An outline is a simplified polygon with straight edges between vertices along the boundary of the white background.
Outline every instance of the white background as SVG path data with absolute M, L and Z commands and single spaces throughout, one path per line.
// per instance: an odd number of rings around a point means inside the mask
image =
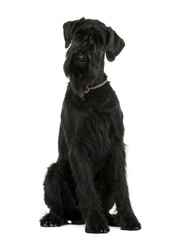
M 104 1 L 92 0 L 41 1 L 37 0 L 23 1 L 15 1 L 1 0 L 0 5 L 0 203 L 0 229 L 1 239 L 66 239 L 70 238 L 77 239 L 143 239 L 174 239 L 173 229 L 174 201 L 173 191 L 174 177 L 173 163 L 174 159 L 174 126 L 174 106 L 173 86 L 174 74 L 173 68 L 174 56 L 174 39 L 173 28 L 174 18 L 172 1 L 138 0 Z M 126 46 L 114 62 L 110 63 L 106 60 L 105 69 L 109 79 L 119 98 L 124 115 L 124 121 L 126 130 L 125 137 L 127 148 L 128 179 L 131 199 L 134 210 L 142 225 L 142 230 L 134 232 L 122 231 L 118 228 L 111 228 L 108 234 L 99 235 L 85 234 L 84 225 L 80 226 L 70 225 L 59 228 L 40 228 L 38 220 L 47 210 L 43 200 L 43 193 L 42 184 L 47 167 L 57 159 L 57 142 L 61 108 L 68 80 L 63 74 L 63 63 L 65 59 L 65 52 L 62 26 L 65 21 L 78 19 L 83 17 L 97 19 L 110 26 L 125 40 Z

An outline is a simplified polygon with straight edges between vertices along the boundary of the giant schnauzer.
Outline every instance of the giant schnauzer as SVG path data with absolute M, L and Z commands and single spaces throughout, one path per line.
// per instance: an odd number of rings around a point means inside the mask
M 105 54 L 108 61 L 114 61 L 116 56 L 120 53 L 124 46 L 124 42 L 111 27 L 106 27 L 101 21 L 82 18 L 82 19 L 65 23 L 63 27 L 64 29 L 65 47 L 68 48 L 64 65 L 64 69 L 65 75 L 70 79 L 67 89 L 62 109 L 58 143 L 59 155 L 57 162 L 52 164 L 48 169 L 44 182 L 45 202 L 50 210 L 40 221 L 41 226 L 46 227 L 51 227 L 60 226 L 66 224 L 70 221 L 74 224 L 82 224 L 86 223 L 86 232 L 91 233 L 105 233 L 109 231 L 108 225 L 113 226 L 119 226 L 123 230 L 138 230 L 142 227 L 133 212 L 129 198 L 128 188 L 126 178 L 126 173 L 125 146 L 123 140 L 124 133 L 123 116 L 117 96 L 107 80 L 107 76 L 104 72 L 104 62 Z M 116 203 L 117 214 L 110 214 L 109 211 Z

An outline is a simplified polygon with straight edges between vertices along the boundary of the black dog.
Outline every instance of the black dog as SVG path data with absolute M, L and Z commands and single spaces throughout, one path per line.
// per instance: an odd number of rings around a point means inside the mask
M 97 20 L 83 19 L 64 23 L 65 48 L 69 48 L 66 55 L 66 60 L 64 64 L 64 70 L 66 75 L 70 80 L 65 97 L 62 109 L 58 148 L 59 150 L 59 156 L 58 161 L 49 167 L 44 183 L 45 197 L 45 202 L 51 211 L 40 220 L 41 226 L 47 227 L 60 226 L 68 223 L 68 219 L 74 224 L 81 224 L 86 223 L 86 232 L 91 233 L 105 233 L 109 231 L 108 225 L 113 226 L 118 226 L 125 230 L 139 230 L 141 226 L 134 214 L 130 203 L 126 178 L 125 163 L 125 148 L 123 140 L 124 131 L 123 120 L 123 115 L 116 95 L 114 91 L 111 87 L 104 72 L 104 58 L 106 53 L 106 58 L 110 61 L 114 61 L 115 57 L 120 53 L 124 46 L 124 41 L 113 30 Z M 109 214 L 109 211 L 116 202 L 117 214 L 113 215 Z

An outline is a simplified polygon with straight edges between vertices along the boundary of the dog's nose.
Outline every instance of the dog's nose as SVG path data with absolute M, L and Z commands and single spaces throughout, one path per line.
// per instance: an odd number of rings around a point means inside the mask
M 85 65 L 87 63 L 87 59 L 88 60 L 86 55 L 78 55 L 80 56 L 76 56 L 75 59 L 76 64 L 83 65 Z

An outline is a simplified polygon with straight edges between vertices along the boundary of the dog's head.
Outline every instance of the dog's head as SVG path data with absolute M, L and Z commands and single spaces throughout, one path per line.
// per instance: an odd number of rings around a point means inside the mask
M 97 20 L 86 19 L 82 18 L 82 19 L 74 21 L 70 21 L 64 24 L 63 29 L 64 27 L 65 48 L 68 48 L 64 65 L 64 69 L 66 76 L 70 77 L 70 82 L 72 86 L 74 91 L 77 95 L 81 97 L 86 90 L 87 86 L 91 86 L 100 79 L 106 78 L 106 77 L 103 71 L 104 65 L 104 59 L 105 53 L 108 61 L 114 61 L 116 56 L 120 53 L 124 46 L 124 42 L 116 33 L 111 27 L 106 27 L 104 24 Z

